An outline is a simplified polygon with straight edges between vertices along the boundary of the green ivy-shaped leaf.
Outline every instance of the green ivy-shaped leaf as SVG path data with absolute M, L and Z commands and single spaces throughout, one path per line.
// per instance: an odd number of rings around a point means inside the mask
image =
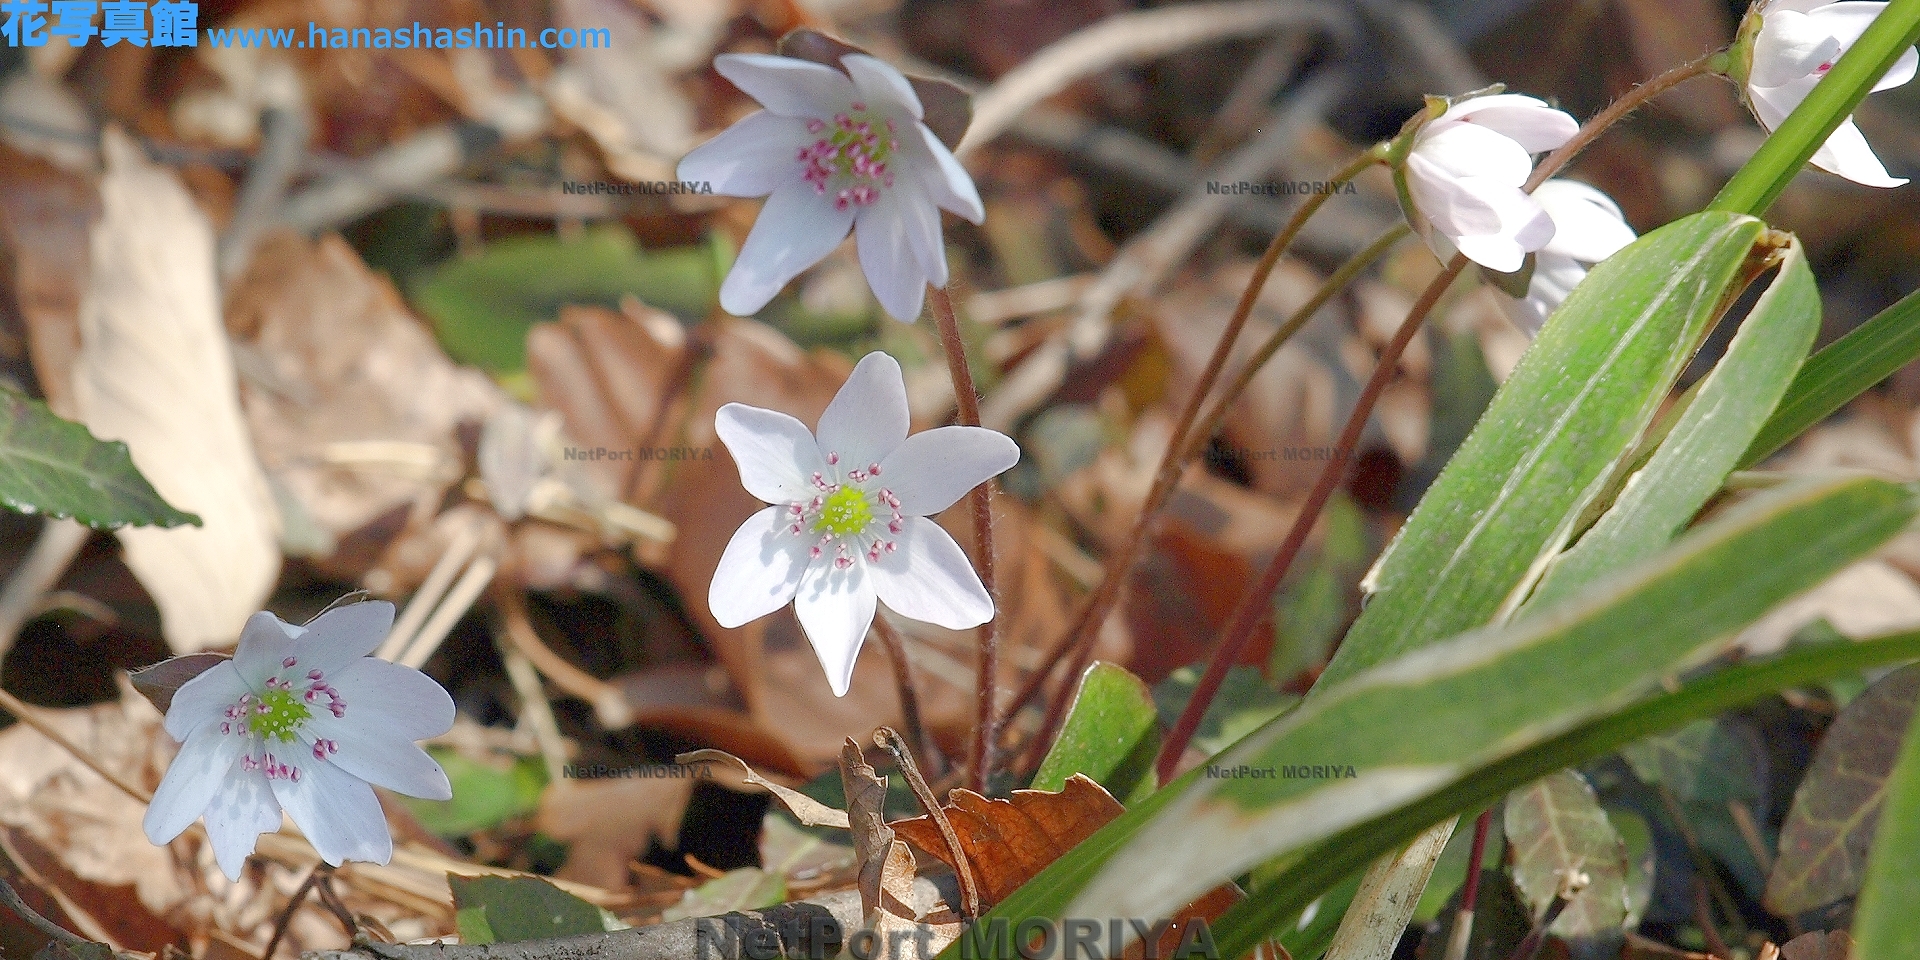
M 129 525 L 176 526 L 201 524 L 200 517 L 171 507 L 137 470 L 123 441 L 100 441 L 83 425 L 57 417 L 43 403 L 15 391 L 0 389 L 0 506 L 19 513 L 39 513 L 58 518 L 71 518 L 97 529 L 113 529 Z
M 619 928 L 607 912 L 537 877 L 465 876 L 447 875 L 456 910 L 456 925 L 464 944 L 510 943 L 601 932 Z

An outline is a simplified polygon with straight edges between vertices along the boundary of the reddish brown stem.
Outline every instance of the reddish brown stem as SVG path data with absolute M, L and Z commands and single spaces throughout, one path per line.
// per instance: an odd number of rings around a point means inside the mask
M 1491 824 L 1492 808 L 1481 813 L 1476 820 L 1461 903 L 1461 911 L 1471 913 L 1476 909 L 1479 884 L 1479 876 L 1484 863 L 1485 851 Z
M 891 661 L 908 737 L 912 748 L 937 776 L 945 765 L 923 723 L 918 692 L 913 677 L 904 641 L 896 629 L 881 616 L 876 616 L 873 622 L 874 629 L 882 639 Z
M 973 522 L 976 568 L 994 606 L 995 616 L 979 628 L 980 644 L 976 691 L 977 715 L 968 757 L 968 785 L 977 793 L 986 794 L 993 760 L 993 733 L 996 714 L 995 686 L 998 667 L 998 616 L 1001 605 L 996 583 L 991 498 L 994 481 L 990 479 L 973 488 L 969 496 Z M 959 423 L 969 426 L 980 426 L 979 397 L 966 359 L 965 348 L 951 300 L 944 288 L 929 286 L 929 298 L 955 390 Z
M 1443 293 L 1466 267 L 1466 256 L 1457 254 L 1421 296 L 1379 357 L 1375 371 L 1362 392 L 1335 445 L 1332 457 L 1309 493 L 1278 552 L 1255 585 L 1242 596 L 1230 619 L 1221 644 L 1217 646 L 1191 697 L 1164 744 L 1155 769 L 1161 785 L 1172 779 L 1181 758 L 1231 666 L 1238 661 L 1257 627 L 1267 615 L 1268 600 L 1296 558 L 1316 520 L 1342 478 L 1374 406 L 1395 373 L 1400 356 Z
M 1182 475 L 1183 438 L 1191 432 L 1205 400 L 1219 378 L 1272 270 L 1313 213 L 1338 190 L 1311 195 L 1275 236 L 1256 265 L 1250 281 L 1176 419 L 1168 447 L 1160 461 L 1152 487 L 1127 538 L 1105 561 L 1102 577 L 1082 607 L 1072 627 L 1048 653 L 1020 689 L 1000 722 L 1007 722 L 1038 694 L 1062 659 L 1080 647 L 1091 648 L 1094 637 L 1119 598 L 1127 574 L 1144 551 L 1154 521 Z M 1379 159 L 1372 150 L 1357 157 L 1332 178 L 1335 185 L 1348 182 Z
M 1389 229 L 1330 274 L 1311 298 L 1303 304 L 1242 364 L 1232 381 L 1219 394 L 1197 429 L 1192 430 L 1180 445 L 1175 478 L 1204 450 L 1209 439 L 1223 427 L 1227 414 L 1258 373 L 1280 348 L 1332 298 L 1412 231 L 1403 224 Z M 1036 768 L 1064 720 L 1070 698 L 1063 696 L 1050 703 L 1046 718 L 1026 757 L 1026 768 Z M 1095 644 L 1090 637 L 1078 638 L 1067 673 L 1069 685 L 1084 674 L 1090 662 Z M 1162 498 L 1143 504 L 1143 516 L 1162 510 L 1173 489 L 1170 484 Z M 1009 715 L 1024 705 L 1018 700 L 1008 708 Z

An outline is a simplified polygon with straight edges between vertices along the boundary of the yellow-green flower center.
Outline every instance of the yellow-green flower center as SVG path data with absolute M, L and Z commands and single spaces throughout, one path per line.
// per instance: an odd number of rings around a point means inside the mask
M 294 740 L 296 731 L 313 715 L 308 706 L 288 690 L 270 689 L 259 696 L 258 703 L 247 717 L 248 730 L 262 738 L 287 742 Z
M 867 497 L 863 492 L 850 486 L 842 486 L 826 496 L 813 525 L 814 531 L 836 537 L 850 536 L 864 531 L 873 520 L 873 512 Z

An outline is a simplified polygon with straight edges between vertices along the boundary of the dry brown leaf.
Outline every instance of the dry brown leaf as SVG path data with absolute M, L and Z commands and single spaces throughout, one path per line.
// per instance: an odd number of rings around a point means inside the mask
M 80 349 L 79 314 L 82 292 L 88 280 L 90 227 L 99 214 L 99 192 L 87 180 L 41 159 L 0 145 L 0 167 L 8 172 L 0 181 L 0 252 L 13 263 L 12 298 L 22 320 L 34 370 L 49 406 L 59 415 L 74 417 L 71 368 Z
M 132 886 L 145 909 L 164 916 L 189 898 L 193 887 L 166 848 L 155 847 L 146 838 L 142 825 L 145 809 L 67 751 L 24 723 L 0 731 L 0 822 L 55 853 L 64 868 L 82 880 L 107 886 Z M 160 732 L 161 716 L 142 696 L 128 689 L 119 702 L 72 709 L 42 709 L 39 716 L 108 769 L 137 783 L 156 783 L 172 741 Z
M 1282 457 L 1282 451 L 1331 446 L 1340 425 L 1335 419 L 1338 375 L 1315 355 L 1314 343 L 1342 329 L 1340 306 L 1323 307 L 1320 315 L 1274 355 L 1250 383 L 1243 398 L 1230 410 L 1222 430 L 1228 446 L 1248 454 L 1240 459 L 1257 490 L 1281 496 L 1304 496 L 1323 464 Z M 1183 284 L 1165 299 L 1166 307 L 1155 312 L 1158 334 L 1174 366 L 1169 400 L 1184 403 L 1252 274 L 1251 260 L 1220 268 L 1203 279 Z M 1232 355 L 1228 372 L 1233 373 L 1278 326 L 1311 297 L 1321 278 L 1298 261 L 1282 260 L 1264 288 Z
M 674 761 L 679 764 L 689 764 L 710 762 L 725 763 L 735 768 L 747 782 L 770 791 L 801 824 L 809 826 L 851 829 L 848 813 L 834 809 L 795 790 L 760 776 L 744 761 L 720 750 L 703 749 L 677 755 Z
M 1851 960 L 1853 953 L 1853 941 L 1846 931 L 1837 930 L 1824 932 L 1817 931 L 1807 933 L 1793 939 L 1778 949 L 1782 960 Z
M 540 832 L 569 845 L 568 857 L 557 877 L 610 890 L 620 890 L 629 886 L 629 863 L 644 854 L 656 839 L 667 849 L 677 848 L 680 824 L 696 783 L 692 778 L 651 778 L 592 781 L 561 780 L 549 784 L 542 794 L 534 825 Z
M 713 430 L 713 416 L 720 406 L 735 401 L 780 410 L 809 423 L 815 421 L 852 369 L 843 358 L 823 353 L 807 354 L 773 329 L 749 320 L 729 320 L 703 329 L 705 362 L 685 382 L 688 344 L 659 322 L 654 311 L 633 304 L 623 312 L 578 308 L 564 310 L 558 322 L 536 326 L 528 336 L 529 371 L 544 405 L 563 415 L 566 435 L 582 445 L 620 450 L 677 446 L 693 454 L 684 460 L 607 462 L 600 478 L 615 496 L 629 496 L 632 505 L 674 518 L 679 531 L 664 560 L 665 573 L 687 602 L 688 611 L 709 641 L 750 713 L 761 719 L 765 686 L 762 650 L 765 619 L 733 630 L 721 627 L 706 607 L 706 590 L 725 546 L 740 523 L 763 505 L 741 487 L 735 465 Z M 781 718 L 776 717 L 766 728 L 778 732 Z
M 672 44 L 673 37 L 662 37 L 646 16 L 629 4 L 611 0 L 561 0 L 553 6 L 556 26 L 610 31 L 612 47 L 623 54 L 614 58 L 590 49 L 567 51 L 567 62 L 554 71 L 544 91 L 554 112 L 589 133 L 601 150 L 608 169 L 621 178 L 646 181 L 672 178 L 676 159 L 694 144 L 694 110 L 669 74 L 711 54 L 712 41 Z
M 101 185 L 103 215 L 91 234 L 91 272 L 81 305 L 81 350 L 73 369 L 75 410 L 97 437 L 125 440 L 139 469 L 172 506 L 201 515 L 203 527 L 124 529 L 118 532 L 128 565 L 157 602 L 168 645 L 183 653 L 232 642 L 245 618 L 260 608 L 279 573 L 278 519 L 240 411 L 233 362 L 219 317 L 212 230 L 174 174 L 145 160 L 142 147 L 118 131 L 109 131 L 104 142 L 107 171 Z
M 1062 855 L 1125 811 L 1122 805 L 1093 780 L 1074 773 L 1059 792 L 1015 790 L 1008 799 L 988 799 L 963 788 L 953 790 L 944 808 L 979 886 L 983 909 L 1004 899 Z M 1196 919 L 1213 922 L 1246 897 L 1230 882 L 1215 889 L 1174 913 L 1156 937 L 1151 951 L 1142 940 L 1133 942 L 1123 955 L 1128 958 L 1173 956 Z M 937 826 L 926 816 L 893 822 L 893 831 L 910 843 L 952 866 L 951 855 Z
M 286 502 L 319 536 L 309 547 L 321 569 L 349 580 L 359 580 L 381 561 L 382 582 L 368 584 L 384 592 L 409 589 L 426 571 L 390 552 L 405 535 L 419 535 L 437 511 L 447 486 L 464 472 L 464 454 L 456 433 L 462 422 L 482 422 L 507 403 L 504 396 L 483 374 L 450 361 L 386 279 L 373 271 L 336 235 L 313 242 L 280 232 L 263 239 L 229 301 L 229 326 L 248 348 L 252 363 L 242 396 L 263 464 Z M 430 566 L 440 552 L 427 549 L 421 561 Z
M 945 807 L 979 885 L 983 907 L 998 903 L 1046 866 L 1124 811 L 1122 805 L 1091 779 L 1075 773 L 1059 793 L 1016 789 L 1008 799 L 990 799 L 966 789 L 953 790 Z M 952 865 L 945 841 L 931 819 L 923 816 L 895 822 L 892 829 L 916 847 Z

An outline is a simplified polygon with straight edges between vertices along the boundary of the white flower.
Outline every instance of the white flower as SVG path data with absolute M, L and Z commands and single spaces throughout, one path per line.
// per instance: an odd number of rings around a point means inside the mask
M 268 612 L 255 613 L 245 624 L 235 655 L 186 682 L 175 692 L 165 718 L 166 732 L 184 743 L 156 791 L 143 821 L 147 836 L 155 844 L 169 843 L 202 814 L 220 869 L 234 880 L 260 834 L 279 830 L 283 808 L 325 861 L 336 866 L 349 859 L 387 864 L 393 850 L 389 828 L 370 784 L 427 799 L 449 800 L 452 791 L 444 770 L 413 741 L 445 733 L 453 724 L 454 704 L 446 691 L 420 671 L 367 656 L 387 636 L 395 612 L 391 603 L 370 600 L 329 610 L 303 627 L 287 624 Z
M 1551 179 L 1540 185 L 1532 194 L 1555 224 L 1553 238 L 1536 252 L 1535 268 L 1525 298 L 1517 299 L 1497 292 L 1497 300 L 1510 319 L 1528 334 L 1537 334 L 1549 314 L 1559 306 L 1593 266 L 1632 242 L 1637 235 L 1626 223 L 1617 205 L 1601 191 L 1578 181 Z
M 898 69 L 863 53 L 849 53 L 838 59 L 842 70 L 792 57 L 759 54 L 725 54 L 715 58 L 716 70 L 765 107 L 689 153 L 677 168 L 681 181 L 707 181 L 718 194 L 768 198 L 720 292 L 721 305 L 736 316 L 757 313 L 788 281 L 829 254 L 854 229 L 861 266 L 882 307 L 892 316 L 910 322 L 919 316 L 927 284 L 944 287 L 949 279 L 938 212 L 943 208 L 978 224 L 985 215 L 976 187 L 946 145 L 924 124 L 922 100 Z
M 1413 209 L 1408 218 L 1442 260 L 1450 259 L 1455 249 L 1482 266 L 1507 274 L 1521 269 L 1526 254 L 1540 249 L 1553 235 L 1553 223 L 1540 205 L 1521 189 L 1533 170 L 1532 155 L 1561 146 L 1578 131 L 1578 123 L 1569 115 L 1529 96 L 1500 94 L 1458 101 L 1418 131 L 1404 167 L 1404 180 Z
M 837 697 L 845 695 L 878 600 L 901 615 L 956 630 L 978 626 L 994 616 L 993 603 L 962 549 L 930 516 L 943 511 L 976 486 L 1014 466 L 1020 454 L 1012 439 L 986 427 L 946 426 L 908 436 L 909 412 L 899 364 L 877 351 L 864 357 L 820 418 L 817 439 L 799 420 L 782 413 L 731 402 L 716 412 L 716 431 L 737 462 L 745 489 L 771 505 L 753 515 L 736 532 L 724 551 L 710 587 L 709 606 L 719 624 L 734 628 L 791 603 Z
M 1747 99 L 1758 121 L 1769 133 L 1776 129 L 1888 4 L 1879 2 L 1821 2 L 1817 0 L 1772 0 L 1760 9 L 1761 25 L 1753 43 L 1746 85 Z M 1843 121 L 1810 160 L 1814 166 L 1863 185 L 1895 188 L 1908 181 L 1890 176 L 1850 117 Z M 1871 90 L 1880 91 L 1903 85 L 1914 78 L 1920 55 L 1909 48 Z

